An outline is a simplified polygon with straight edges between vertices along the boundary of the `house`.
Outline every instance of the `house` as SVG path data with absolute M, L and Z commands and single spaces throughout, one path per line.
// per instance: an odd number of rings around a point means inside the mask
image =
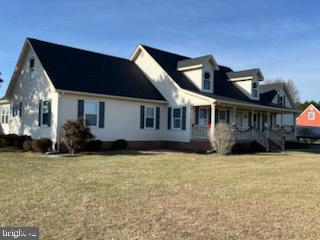
M 67 120 L 83 118 L 86 125 L 90 127 L 93 134 L 107 146 L 117 139 L 126 139 L 129 143 L 129 147 L 136 148 L 147 147 L 151 148 L 170 147 L 188 149 L 198 149 L 209 148 L 209 140 L 213 138 L 215 126 L 222 122 L 234 126 L 236 141 L 256 141 L 268 149 L 271 143 L 283 147 L 285 141 L 295 141 L 294 128 L 288 133 L 280 130 L 286 124 L 285 120 L 277 123 L 277 115 L 287 114 L 292 115 L 297 113 L 289 93 L 283 88 L 260 84 L 264 79 L 262 72 L 258 69 L 236 71 L 218 64 L 212 55 L 191 58 L 139 44 L 129 59 L 125 59 L 38 40 L 27 37 L 10 83 L 4 98 L 0 101 L 1 127 L 3 133 L 28 134 L 35 138 L 48 137 L 58 146 L 61 138 L 61 127 Z
M 315 105 L 311 104 L 296 118 L 297 131 L 297 135 L 299 138 L 303 138 L 320 139 L 320 112 L 318 108 Z

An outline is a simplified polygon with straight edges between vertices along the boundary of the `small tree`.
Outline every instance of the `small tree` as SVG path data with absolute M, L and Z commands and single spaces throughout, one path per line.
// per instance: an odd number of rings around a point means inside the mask
M 233 146 L 235 142 L 234 139 L 234 135 L 230 125 L 224 123 L 220 123 L 216 125 L 214 133 L 214 138 L 212 143 L 214 148 L 216 149 L 217 153 L 224 155 L 230 154 Z
M 74 153 L 79 151 L 84 146 L 86 142 L 94 137 L 91 133 L 89 128 L 83 124 L 83 119 L 78 119 L 80 120 L 71 121 L 67 121 L 62 127 L 63 132 L 62 135 L 62 141 L 66 146 L 71 154 L 75 154 Z

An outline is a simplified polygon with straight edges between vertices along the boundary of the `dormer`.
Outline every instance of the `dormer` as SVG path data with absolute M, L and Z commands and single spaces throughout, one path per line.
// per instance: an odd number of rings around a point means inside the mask
M 212 55 L 205 55 L 207 56 L 196 57 L 198 58 L 187 59 L 180 61 L 178 61 L 177 66 L 177 70 L 180 71 L 199 88 L 199 90 L 204 92 L 213 93 L 214 89 L 214 72 L 215 70 L 219 70 L 219 66 L 216 62 Z
M 260 69 L 250 69 L 252 70 L 248 70 L 233 72 L 228 72 L 227 75 L 230 81 L 252 100 L 259 100 L 260 98 L 260 86 L 259 82 L 264 80 L 264 78 Z

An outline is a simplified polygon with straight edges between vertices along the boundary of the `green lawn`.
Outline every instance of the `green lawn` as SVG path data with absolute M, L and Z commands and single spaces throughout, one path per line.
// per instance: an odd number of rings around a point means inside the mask
M 220 157 L 216 155 L 203 155 L 176 153 L 144 154 L 95 155 L 70 158 L 54 158 L 26 153 L 0 153 L 0 226 L 40 226 L 41 239 L 223 239 L 227 240 L 246 239 L 320 239 L 320 155 L 311 153 L 290 152 L 286 154 L 263 154 Z

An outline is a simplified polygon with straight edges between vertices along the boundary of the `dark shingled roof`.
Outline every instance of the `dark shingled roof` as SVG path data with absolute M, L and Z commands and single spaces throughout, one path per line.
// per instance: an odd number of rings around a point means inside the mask
M 177 68 L 182 68 L 196 65 L 201 64 L 206 61 L 209 61 L 211 59 L 211 55 L 204 55 L 206 56 L 196 57 L 198 58 L 187 59 L 180 61 L 177 63 Z
M 238 78 L 252 76 L 256 74 L 261 70 L 257 69 L 249 69 L 251 70 L 247 70 L 232 72 L 228 72 L 227 75 L 229 78 Z
M 260 92 L 263 93 L 264 93 L 274 90 L 278 91 L 284 88 L 285 84 L 286 83 L 279 82 L 281 83 L 274 83 L 264 84 L 260 85 Z
M 228 73 L 232 72 L 231 68 L 223 66 L 219 66 L 219 70 L 215 71 L 214 80 L 214 93 L 208 93 L 200 91 L 183 73 L 177 70 L 177 62 L 180 61 L 190 59 L 189 57 L 184 56 L 169 52 L 147 46 L 143 45 L 142 46 L 161 66 L 178 85 L 182 88 L 193 92 L 220 100 L 236 101 L 239 102 L 248 103 L 278 107 L 280 105 L 272 104 L 270 98 L 263 96 L 259 101 L 255 100 L 252 100 L 248 97 L 229 80 Z M 258 69 L 254 69 L 249 71 L 252 73 L 260 70 Z
M 28 38 L 41 63 L 46 71 L 56 89 L 106 95 L 119 96 L 155 100 L 165 100 L 158 90 L 152 84 L 135 63 L 129 60 L 102 54 L 79 49 Z

